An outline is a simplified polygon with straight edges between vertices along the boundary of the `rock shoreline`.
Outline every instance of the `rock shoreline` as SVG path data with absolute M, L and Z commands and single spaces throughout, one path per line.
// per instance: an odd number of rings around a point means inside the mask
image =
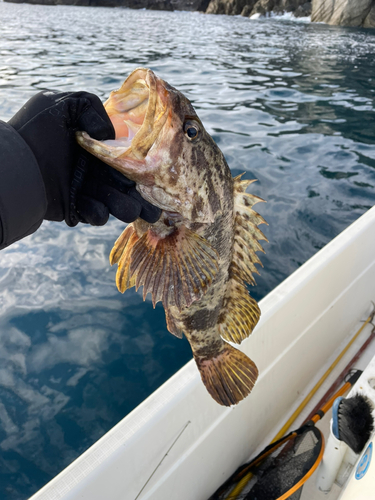
M 310 16 L 312 10 L 311 5 L 311 1 L 301 0 L 5 0 L 3 1 L 14 3 L 26 3 L 48 5 L 68 5 L 91 6 L 101 6 L 114 7 L 118 6 L 135 9 L 163 10 L 170 11 L 178 10 L 191 11 L 197 11 L 210 14 L 240 15 L 250 17 L 257 14 L 263 16 L 272 12 L 279 14 L 287 12 L 291 12 L 297 17 Z
M 209 14 L 240 15 L 247 17 L 269 15 L 271 12 L 275 14 L 291 13 L 296 17 L 306 17 L 311 15 L 311 22 L 322 22 L 334 25 L 375 28 L 375 0 L 314 0 L 310 1 L 304 0 L 3 0 L 7 2 L 52 5 L 70 5 L 115 7 L 120 6 L 135 9 L 163 10 L 172 11 L 176 10 L 197 11 Z
M 312 11 L 312 5 L 310 1 L 302 0 L 211 0 L 206 10 L 206 13 L 213 14 L 241 15 L 247 17 L 251 17 L 257 14 L 263 16 L 264 16 L 272 12 L 276 14 L 282 14 L 290 11 L 296 17 L 303 17 L 310 16 Z
M 211 0 L 3 0 L 10 3 L 24 3 L 48 5 L 66 5 L 89 6 L 119 7 L 123 7 L 135 9 L 162 10 L 171 11 L 177 10 L 196 11 L 205 12 Z

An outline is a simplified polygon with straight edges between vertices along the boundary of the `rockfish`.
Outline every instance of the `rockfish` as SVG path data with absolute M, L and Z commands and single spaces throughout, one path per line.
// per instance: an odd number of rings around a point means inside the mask
M 116 242 L 110 256 L 110 264 L 118 264 L 116 279 L 118 289 L 122 292 L 131 287 L 143 287 L 143 299 L 151 292 L 153 306 L 160 300 L 165 310 L 168 331 L 180 338 L 184 332 L 189 342 L 202 379 L 209 393 L 219 404 L 227 406 L 236 404 L 248 395 L 254 386 L 258 373 L 255 363 L 243 353 L 231 346 L 228 342 L 239 343 L 249 336 L 259 319 L 260 311 L 256 301 L 250 297 L 245 282 L 254 284 L 254 274 L 260 261 L 255 252 L 263 250 L 259 242 L 266 239 L 257 226 L 266 221 L 251 208 L 260 198 L 245 192 L 251 181 L 241 180 L 241 176 L 233 178 L 223 154 L 203 126 L 189 100 L 177 90 L 158 77 L 150 70 L 140 68 L 131 73 L 119 90 L 112 92 L 104 105 L 116 131 L 116 140 L 102 142 L 91 139 L 86 132 L 77 132 L 77 140 L 82 147 L 135 182 L 138 190 L 145 199 L 164 211 L 156 223 L 150 224 L 140 219 L 128 225 Z

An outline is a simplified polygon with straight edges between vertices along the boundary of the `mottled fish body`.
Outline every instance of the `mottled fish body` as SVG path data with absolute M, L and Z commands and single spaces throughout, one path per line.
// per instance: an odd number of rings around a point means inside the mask
M 239 402 L 251 392 L 258 375 L 257 366 L 245 354 L 231 346 L 228 342 L 239 343 L 249 336 L 259 319 L 260 311 L 256 301 L 250 297 L 245 282 L 254 283 L 253 273 L 258 271 L 254 265 L 260 262 L 255 252 L 263 250 L 258 240 L 266 239 L 257 226 L 266 221 L 251 208 L 261 199 L 244 191 L 252 181 L 241 181 L 240 176 L 234 179 L 221 151 L 204 128 L 190 102 L 178 91 L 156 76 L 151 70 L 138 69 L 131 74 L 118 91 L 112 92 L 105 105 L 116 131 L 116 140 L 101 142 L 92 139 L 84 132 L 76 134 L 78 141 L 86 149 L 137 183 L 137 188 L 144 198 L 164 210 L 160 218 L 154 225 L 138 219 L 127 227 L 116 242 L 110 256 L 111 264 L 118 263 L 116 282 L 121 293 L 132 286 L 143 287 L 143 298 L 150 292 L 154 306 L 160 300 L 165 308 L 168 330 L 178 337 L 187 336 L 203 381 L 209 393 L 218 403 L 228 406 Z

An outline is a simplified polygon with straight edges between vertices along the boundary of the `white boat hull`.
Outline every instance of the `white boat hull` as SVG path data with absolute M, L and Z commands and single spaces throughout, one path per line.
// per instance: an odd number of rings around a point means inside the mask
M 62 499 L 67 500 L 117 500 L 153 499 L 206 500 L 233 471 L 259 449 L 267 444 L 298 402 L 299 396 L 323 374 L 324 367 L 354 330 L 360 319 L 368 316 L 375 293 L 375 208 L 373 208 L 308 261 L 260 302 L 262 317 L 252 336 L 241 347 L 258 365 L 260 377 L 251 395 L 235 408 L 223 408 L 214 402 L 204 388 L 194 362 L 190 362 L 45 487 L 33 496 L 32 500 Z

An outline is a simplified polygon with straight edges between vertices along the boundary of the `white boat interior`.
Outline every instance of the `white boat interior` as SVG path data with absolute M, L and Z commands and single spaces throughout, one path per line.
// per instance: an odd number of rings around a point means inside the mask
M 236 407 L 224 408 L 213 401 L 202 384 L 195 363 L 191 361 L 46 486 L 33 496 L 31 500 L 152 500 L 206 500 L 243 463 L 263 449 L 273 438 L 370 314 L 375 300 L 375 208 L 372 208 L 320 251 L 269 294 L 260 302 L 261 320 L 251 336 L 240 347 L 259 367 L 260 376 L 252 393 Z M 296 429 L 370 334 L 374 326 L 369 322 L 345 355 L 326 379 L 319 391 L 291 427 Z M 310 478 L 304 487 L 301 499 L 337 499 L 343 490 L 335 484 L 328 496 L 316 490 L 314 478 Z M 371 344 L 355 367 L 364 369 L 374 355 L 374 345 Z M 318 424 L 326 434 L 329 430 L 329 414 Z

